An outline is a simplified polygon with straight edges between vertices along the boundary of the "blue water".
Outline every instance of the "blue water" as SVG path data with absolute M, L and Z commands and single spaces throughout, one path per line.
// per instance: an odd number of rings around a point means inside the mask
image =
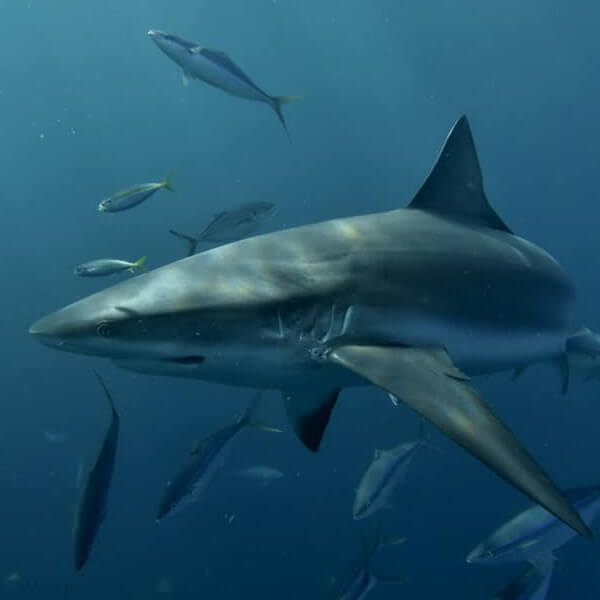
M 184 249 L 166 230 L 199 231 L 215 211 L 241 202 L 264 200 L 280 205 L 271 229 L 406 205 L 426 175 L 451 124 L 463 113 L 469 115 L 483 167 L 487 196 L 515 232 L 545 247 L 566 267 L 577 285 L 580 320 L 600 330 L 598 270 L 598 172 L 600 41 L 597 32 L 600 7 L 589 0 L 574 3 L 461 0 L 195 0 L 62 1 L 14 0 L 0 4 L 0 149 L 2 212 L 2 418 L 0 422 L 1 515 L 0 574 L 3 595 L 18 598 L 327 598 L 332 577 L 339 578 L 359 551 L 363 524 L 351 521 L 352 494 L 376 447 L 385 448 L 416 436 L 419 419 L 375 389 L 345 390 L 317 457 L 305 451 L 289 430 L 278 395 L 270 391 L 261 410 L 264 419 L 287 430 L 283 436 L 251 431 L 242 432 L 226 470 L 201 503 L 157 527 L 153 520 L 164 485 L 194 441 L 231 422 L 253 392 L 204 383 L 132 375 L 100 360 L 51 351 L 29 340 L 27 329 L 32 320 L 108 284 L 72 276 L 74 265 L 103 255 L 134 260 L 147 253 L 152 268 L 181 257 Z M 423 451 L 383 521 L 386 535 L 406 535 L 408 543 L 381 556 L 381 570 L 409 577 L 405 586 L 376 589 L 372 598 L 490 599 L 522 567 L 491 569 L 467 565 L 463 557 L 483 536 L 528 503 L 523 497 L 435 431 L 432 439 L 445 453 Z M 504 374 L 475 382 L 478 388 L 562 487 L 598 484 L 600 385 L 575 381 L 564 398 L 556 374 L 537 366 L 515 383 Z M 195 81 L 185 90 L 178 70 L 145 35 L 149 28 L 163 29 L 229 53 L 268 93 L 304 95 L 304 101 L 285 108 L 292 144 L 269 107 L 232 98 Z M 84 572 L 73 576 L 71 530 L 79 460 L 93 461 L 110 414 L 91 372 L 93 366 L 105 376 L 122 414 L 121 437 L 108 513 Z M 600 594 L 598 549 L 578 538 L 562 551 L 548 600 L 593 599 Z M 130 184 L 159 180 L 172 170 L 178 194 L 161 193 L 140 208 L 114 216 L 96 212 L 98 200 Z M 227 475 L 236 469 L 260 462 L 280 468 L 287 476 L 266 489 Z M 65 432 L 65 442 L 49 444 L 43 432 Z M 171 592 L 160 594 L 161 580 L 168 580 Z

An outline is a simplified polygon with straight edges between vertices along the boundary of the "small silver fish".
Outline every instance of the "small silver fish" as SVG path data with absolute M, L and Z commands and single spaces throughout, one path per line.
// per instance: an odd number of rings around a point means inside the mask
M 260 88 L 222 51 L 211 50 L 203 47 L 194 42 L 188 41 L 174 35 L 155 30 L 149 30 L 148 35 L 167 56 L 182 68 L 184 85 L 187 86 L 190 78 L 199 79 L 234 96 L 242 98 L 266 103 L 273 109 L 287 133 L 288 131 L 282 110 L 284 104 L 300 99 L 296 96 L 270 96 Z
M 181 511 L 184 507 L 193 502 L 203 493 L 218 471 L 224 466 L 232 441 L 245 426 L 252 426 L 269 431 L 280 431 L 253 421 L 260 401 L 261 393 L 259 392 L 254 397 L 246 411 L 234 424 L 223 428 L 214 433 L 198 444 L 190 454 L 180 470 L 168 483 L 159 507 L 157 523 L 166 517 Z
M 500 527 L 470 553 L 465 560 L 469 563 L 494 566 L 523 561 L 528 561 L 542 573 L 548 572 L 555 560 L 553 552 L 570 541 L 576 534 L 573 530 L 539 505 L 534 505 L 511 519 Z M 589 527 L 600 511 L 600 486 L 591 486 L 583 488 L 575 488 L 565 492 L 566 497 L 580 514 Z
M 237 475 L 242 477 L 259 481 L 265 486 L 266 486 L 275 481 L 284 477 L 284 474 L 278 469 L 265 465 L 257 465 L 255 466 L 251 466 L 238 471 Z
M 194 255 L 200 243 L 216 243 L 216 244 L 233 242 L 248 236 L 262 227 L 267 220 L 277 212 L 276 205 L 269 202 L 262 201 L 243 204 L 229 210 L 216 213 L 211 221 L 197 237 L 183 234 L 174 230 L 168 231 L 173 235 L 186 241 L 189 245 L 188 256 Z
M 81 264 L 75 267 L 73 273 L 78 276 L 83 277 L 98 277 L 105 276 L 127 271 L 133 274 L 136 270 L 142 272 L 146 272 L 145 263 L 148 257 L 144 256 L 134 262 L 130 262 L 117 259 L 98 259 Z
M 550 585 L 553 572 L 552 566 L 546 573 L 540 573 L 537 568 L 531 567 L 523 572 L 519 577 L 500 592 L 493 600 L 545 600 Z
M 391 450 L 375 450 L 374 459 L 364 474 L 356 491 L 353 507 L 353 519 L 360 519 L 368 517 L 388 505 L 389 499 L 397 485 L 404 481 L 408 469 L 417 451 L 428 443 L 425 437 L 423 425 L 421 422 L 419 433 L 419 438 L 414 441 L 403 443 Z
M 149 183 L 134 186 L 113 195 L 101 201 L 98 206 L 98 212 L 117 212 L 129 209 L 142 203 L 148 199 L 158 191 L 164 188 L 172 192 L 175 191 L 171 183 L 169 174 L 161 183 Z

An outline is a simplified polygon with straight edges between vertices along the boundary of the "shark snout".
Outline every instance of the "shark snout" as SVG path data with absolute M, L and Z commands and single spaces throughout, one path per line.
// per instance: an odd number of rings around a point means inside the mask
M 58 346 L 61 339 L 63 339 L 66 332 L 63 320 L 62 320 L 57 313 L 52 313 L 34 322 L 29 329 L 29 334 L 37 341 L 45 345 L 54 346 Z

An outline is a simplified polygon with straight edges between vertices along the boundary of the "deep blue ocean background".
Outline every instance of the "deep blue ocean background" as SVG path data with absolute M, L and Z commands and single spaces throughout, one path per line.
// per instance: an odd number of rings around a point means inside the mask
M 200 503 L 159 526 L 153 521 L 164 485 L 194 441 L 231 422 L 250 399 L 253 390 L 131 374 L 100 360 L 55 352 L 28 339 L 27 326 L 38 317 L 119 280 L 75 279 L 71 269 L 82 261 L 108 256 L 134 260 L 145 253 L 152 268 L 182 257 L 183 246 L 166 232 L 170 228 L 199 231 L 215 211 L 243 202 L 265 200 L 280 206 L 268 228 L 277 229 L 335 217 L 386 210 L 407 204 L 427 174 L 451 125 L 464 112 L 470 119 L 481 160 L 489 200 L 514 231 L 546 248 L 565 266 L 577 285 L 580 321 L 600 331 L 598 143 L 600 136 L 600 8 L 595 1 L 485 3 L 480 0 L 135 0 L 102 2 L 5 0 L 0 5 L 0 159 L 2 198 L 2 418 L 0 422 L 0 466 L 1 496 L 0 593 L 13 598 L 329 598 L 332 577 L 340 578 L 359 551 L 364 523 L 351 521 L 353 490 L 377 447 L 386 448 L 416 437 L 418 417 L 373 388 L 344 391 L 318 456 L 310 455 L 292 435 L 277 393 L 265 393 L 262 418 L 287 430 L 281 436 L 246 430 L 237 441 L 230 462 Z M 522 568 L 490 568 L 466 565 L 466 553 L 497 525 L 528 504 L 527 500 L 435 430 L 431 438 L 444 452 L 422 452 L 383 522 L 386 535 L 406 535 L 407 543 L 380 556 L 381 571 L 409 577 L 405 586 L 377 589 L 371 598 L 488 600 Z M 574 382 L 565 398 L 553 370 L 537 366 L 514 383 L 507 373 L 476 381 L 477 387 L 562 487 L 600 483 L 600 382 Z M 268 107 L 230 97 L 195 81 L 185 90 L 179 71 L 145 35 L 154 27 L 226 52 L 271 94 L 303 94 L 305 100 L 285 108 L 292 144 Z M 71 534 L 78 463 L 93 461 L 110 416 L 91 370 L 94 366 L 104 375 L 122 414 L 121 437 L 108 513 L 85 570 L 73 576 Z M 598 599 L 600 559 L 597 545 L 578 538 L 562 550 L 549 600 Z M 161 193 L 137 209 L 110 216 L 96 212 L 98 200 L 129 185 L 160 179 L 172 170 L 177 194 Z M 283 470 L 285 478 L 266 488 L 229 476 L 232 471 L 254 464 L 269 464 Z M 44 432 L 65 433 L 63 443 L 49 443 Z

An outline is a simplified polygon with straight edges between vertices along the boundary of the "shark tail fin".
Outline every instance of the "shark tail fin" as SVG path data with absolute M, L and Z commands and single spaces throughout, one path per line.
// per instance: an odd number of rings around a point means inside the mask
M 196 251 L 199 242 L 199 238 L 196 238 L 179 232 L 175 230 L 168 230 L 172 235 L 187 242 L 189 246 L 188 256 L 192 256 Z
M 282 107 L 287 104 L 303 99 L 299 96 L 273 96 L 271 98 L 272 104 L 271 104 L 285 131 L 289 138 L 290 135 L 288 128 L 284 117 Z
M 172 192 L 175 192 L 175 189 L 172 184 L 172 177 L 171 173 L 168 173 L 165 177 L 161 183 L 161 186 Z
M 141 273 L 143 273 L 147 272 L 147 267 L 146 269 L 145 264 L 147 260 L 147 256 L 143 256 L 137 260 L 132 266 L 130 270 L 131 272 L 135 272 L 135 270 L 137 270 Z

